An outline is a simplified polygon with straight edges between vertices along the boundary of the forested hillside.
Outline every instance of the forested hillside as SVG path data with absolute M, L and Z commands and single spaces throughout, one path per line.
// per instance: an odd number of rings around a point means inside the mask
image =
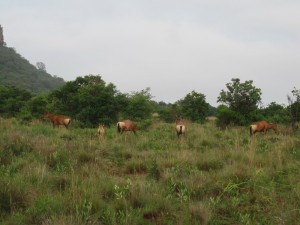
M 52 90 L 63 85 L 65 82 L 62 78 L 54 77 L 49 74 L 44 70 L 38 69 L 30 63 L 24 58 L 16 52 L 13 48 L 9 48 L 4 46 L 0 46 L 0 85 L 11 85 L 25 89 L 30 91 L 35 94 L 43 92 Z

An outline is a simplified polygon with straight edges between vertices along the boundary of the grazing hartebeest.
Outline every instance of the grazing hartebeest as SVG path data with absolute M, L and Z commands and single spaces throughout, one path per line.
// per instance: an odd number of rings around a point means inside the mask
M 176 127 L 175 125 L 177 135 L 178 137 L 178 145 L 181 141 L 179 140 L 181 139 L 183 144 L 184 140 L 184 139 L 186 127 L 185 126 L 182 119 L 177 118 L 176 121 Z
M 117 124 L 117 131 L 122 134 L 125 131 L 130 131 L 134 132 L 135 135 L 137 130 L 137 128 L 136 127 L 131 120 L 125 120 L 123 121 L 119 121 Z
M 99 140 L 104 139 L 105 131 L 105 126 L 103 124 L 99 124 L 98 132 L 99 138 Z
M 257 132 L 264 132 L 265 135 L 267 131 L 271 129 L 274 130 L 275 133 L 277 133 L 277 124 L 273 123 L 269 123 L 265 121 L 258 121 L 260 122 L 256 122 L 251 125 L 250 126 L 250 136 L 254 135 Z
M 59 127 L 59 125 L 64 125 L 67 129 L 69 124 L 70 124 L 71 120 L 69 117 L 62 115 L 58 115 L 50 114 L 47 109 L 44 114 L 44 118 L 46 118 L 50 119 L 53 125 L 53 128 L 55 128 L 55 126 Z

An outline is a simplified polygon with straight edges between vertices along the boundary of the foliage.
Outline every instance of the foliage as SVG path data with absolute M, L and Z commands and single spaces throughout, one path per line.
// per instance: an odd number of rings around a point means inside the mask
M 76 81 L 71 81 L 67 82 L 64 86 L 59 89 L 54 91 L 50 94 L 48 99 L 49 105 L 49 109 L 54 113 L 66 114 L 80 121 L 82 127 L 93 127 L 98 126 L 99 123 L 109 124 L 117 120 L 119 106 L 116 98 L 117 94 L 117 90 L 113 84 L 107 84 L 102 80 L 101 76 L 88 75 L 83 77 L 77 77 Z
M 21 108 L 25 106 L 28 102 L 31 99 L 32 95 L 29 91 L 19 88 L 12 86 L 0 86 L 0 115 L 4 117 L 16 117 L 19 112 L 20 112 Z
M 157 112 L 159 115 L 160 119 L 161 119 L 166 122 L 170 123 L 175 121 L 177 116 L 181 114 L 179 107 L 178 102 L 174 104 L 166 104 L 162 102 L 160 102 L 159 105 L 159 107 L 157 107 Z
M 26 105 L 26 109 L 29 111 L 33 118 L 37 118 L 39 119 L 43 118 L 44 112 L 45 112 L 45 108 L 47 103 L 47 96 L 45 95 L 37 95 L 39 96 L 34 96 L 34 97 L 30 99 Z
M 262 114 L 262 115 L 266 121 L 278 123 L 286 124 L 290 122 L 290 119 L 289 114 L 287 108 L 274 102 L 271 102 L 268 106 L 257 111 Z
M 198 93 L 196 91 L 192 91 L 192 92 L 186 95 L 183 99 L 179 101 L 179 106 L 181 109 L 182 113 L 185 118 L 189 119 L 194 122 L 203 122 L 208 115 L 208 113 L 210 109 L 210 105 L 206 102 L 205 98 L 206 98 L 204 94 Z
M 293 128 L 296 128 L 296 124 L 299 120 L 300 122 L 300 90 L 295 88 L 292 91 L 292 97 L 288 95 L 288 99 L 289 105 L 287 108 L 287 109 L 289 113 L 291 123 Z
M 123 115 L 124 118 L 128 118 L 133 120 L 137 120 L 148 119 L 150 118 L 153 111 L 153 106 L 151 102 L 152 97 L 150 93 L 150 88 L 146 88 L 145 90 L 142 90 L 138 92 L 133 92 L 128 98 L 128 104 L 125 108 Z
M 135 92 L 130 95 L 123 94 L 118 92 L 113 84 L 107 84 L 102 80 L 101 76 L 93 75 L 88 75 L 83 77 L 79 77 L 74 81 L 69 81 L 61 88 L 52 92 L 49 96 L 48 101 L 48 108 L 54 113 L 66 114 L 67 115 L 78 120 L 82 127 L 93 127 L 98 126 L 99 123 L 103 123 L 109 125 L 116 122 L 119 119 L 130 119 L 135 120 L 150 119 L 152 114 L 153 108 L 151 100 L 150 89 L 143 90 L 139 92 Z
M 37 62 L 36 65 L 37 69 L 40 70 L 47 72 L 46 71 L 46 67 L 44 63 L 42 62 Z
M 227 91 L 221 90 L 220 94 L 217 101 L 226 104 L 229 108 L 231 110 L 238 114 L 243 120 L 252 121 L 251 115 L 258 109 L 258 105 L 261 100 L 261 90 L 255 87 L 252 80 L 241 83 L 239 78 L 233 78 L 231 83 L 226 83 Z M 245 121 L 231 121 L 234 122 L 239 122 L 236 124 L 243 124 Z
M 1 85 L 11 85 L 30 91 L 35 94 L 41 93 L 42 92 L 46 92 L 57 88 L 61 86 L 65 83 L 63 79 L 55 76 L 52 76 L 46 72 L 45 67 L 42 67 L 39 69 L 32 65 L 27 60 L 17 53 L 13 48 L 10 48 L 3 46 L 0 49 L 0 81 Z
M 238 124 L 240 123 L 240 119 L 239 114 L 232 110 L 228 107 L 224 105 L 219 105 L 221 106 L 218 106 L 216 115 L 217 119 L 217 121 L 216 125 L 222 128 L 226 128 L 228 125 L 233 124 Z

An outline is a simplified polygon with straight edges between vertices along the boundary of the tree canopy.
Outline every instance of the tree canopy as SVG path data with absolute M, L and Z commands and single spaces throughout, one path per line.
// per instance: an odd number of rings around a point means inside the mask
M 187 94 L 183 99 L 178 102 L 178 104 L 182 113 L 184 117 L 191 120 L 191 121 L 198 122 L 203 122 L 208 115 L 210 109 L 210 105 L 206 102 L 206 98 L 204 94 L 200 93 L 197 92 L 193 90 L 192 92 Z
M 222 89 L 218 98 L 217 102 L 225 104 L 228 108 L 226 111 L 230 110 L 232 112 L 227 115 L 232 115 L 232 119 L 228 120 L 228 121 L 242 125 L 247 123 L 252 120 L 255 115 L 255 113 L 261 100 L 261 89 L 255 87 L 252 80 L 246 81 L 243 83 L 241 83 L 239 78 L 233 78 L 231 83 L 226 84 L 227 89 L 226 91 Z M 218 112 L 219 118 L 221 118 L 222 113 Z M 224 113 L 224 106 L 222 110 Z
M 12 86 L 0 86 L 0 115 L 4 117 L 15 117 L 20 112 L 21 108 L 25 106 L 30 99 L 32 98 L 32 94 L 29 91 Z
M 80 121 L 82 126 L 87 127 L 92 127 L 97 126 L 100 122 L 102 123 L 109 124 L 116 120 L 117 120 L 119 105 L 117 103 L 116 97 L 118 93 L 115 86 L 111 83 L 107 84 L 102 80 L 101 76 L 92 75 L 88 75 L 83 77 L 78 77 L 75 81 L 71 81 L 67 82 L 64 86 L 59 89 L 54 91 L 49 95 L 48 102 L 48 107 L 55 113 L 59 112 L 70 116 L 75 119 Z

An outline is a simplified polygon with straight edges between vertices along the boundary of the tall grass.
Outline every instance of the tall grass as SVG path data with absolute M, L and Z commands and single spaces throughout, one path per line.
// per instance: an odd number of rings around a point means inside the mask
M 96 129 L 81 129 L 72 127 L 68 130 L 64 128 L 54 129 L 49 124 L 33 123 L 26 125 L 20 124 L 14 119 L 0 119 L 0 224 L 165 224 L 300 224 L 300 143 L 299 134 L 283 133 L 276 135 L 270 131 L 266 136 L 259 134 L 253 138 L 249 138 L 248 129 L 242 126 L 221 131 L 213 123 L 199 124 L 189 124 L 184 144 L 178 146 L 174 125 L 160 122 L 153 124 L 145 131 L 140 131 L 136 136 L 130 133 L 119 135 L 114 127 L 106 129 L 106 137 L 103 143 L 99 141 Z

